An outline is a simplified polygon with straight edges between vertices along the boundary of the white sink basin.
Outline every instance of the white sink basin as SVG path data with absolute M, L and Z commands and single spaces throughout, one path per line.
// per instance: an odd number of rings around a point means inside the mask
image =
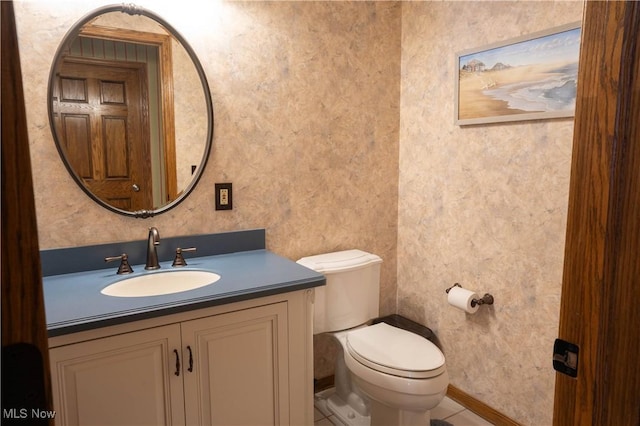
M 210 285 L 214 283 L 220 279 L 220 275 L 209 271 L 187 270 L 173 270 L 171 271 L 152 273 L 137 276 L 125 279 L 112 284 L 104 288 L 101 293 L 105 295 L 117 297 L 141 297 L 163 295 L 171 294 L 195 289 Z

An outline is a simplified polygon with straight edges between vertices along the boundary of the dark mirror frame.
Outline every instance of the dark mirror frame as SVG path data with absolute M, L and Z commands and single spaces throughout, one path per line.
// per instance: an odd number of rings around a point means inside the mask
M 119 4 L 101 7 L 89 13 L 80 19 L 66 34 L 56 52 L 51 68 L 48 85 L 47 100 L 50 128 L 59 154 L 67 170 L 81 189 L 98 204 L 113 212 L 130 217 L 141 218 L 148 218 L 172 209 L 185 199 L 194 189 L 201 177 L 209 157 L 213 143 L 213 130 L 214 122 L 212 102 L 209 86 L 203 68 L 194 51 L 179 32 L 158 15 L 142 7 L 131 4 Z M 156 209 L 132 211 L 122 210 L 109 204 L 92 193 L 84 183 L 81 177 L 74 171 L 66 157 L 58 136 L 54 119 L 53 100 L 56 75 L 56 69 L 62 54 L 70 43 L 78 36 L 83 26 L 103 14 L 111 12 L 120 12 L 132 15 L 142 15 L 155 21 L 166 29 L 184 48 L 192 61 L 200 78 L 206 105 L 208 120 L 208 127 L 204 153 L 200 164 L 191 182 L 176 199 Z

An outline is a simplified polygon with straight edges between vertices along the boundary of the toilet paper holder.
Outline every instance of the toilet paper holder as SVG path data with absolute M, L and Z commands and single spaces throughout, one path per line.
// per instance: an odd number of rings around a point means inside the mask
M 471 302 L 471 307 L 474 307 L 478 305 L 483 305 L 485 304 L 490 305 L 494 304 L 494 298 L 491 294 L 487 293 L 485 293 L 485 294 L 482 298 L 478 299 L 473 299 Z M 448 288 L 444 291 L 448 294 L 451 289 L 455 287 L 459 287 L 462 288 L 462 287 L 459 283 L 455 283 L 450 287 Z

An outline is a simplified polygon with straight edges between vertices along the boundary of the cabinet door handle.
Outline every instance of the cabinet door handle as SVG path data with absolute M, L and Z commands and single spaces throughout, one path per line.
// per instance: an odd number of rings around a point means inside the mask
M 192 350 L 190 346 L 187 346 L 187 348 L 189 352 L 189 365 L 188 370 L 189 372 L 193 372 L 193 359 Z
M 176 348 L 172 351 L 175 353 L 176 357 L 176 368 L 175 375 L 178 376 L 180 375 L 180 363 L 179 354 Z

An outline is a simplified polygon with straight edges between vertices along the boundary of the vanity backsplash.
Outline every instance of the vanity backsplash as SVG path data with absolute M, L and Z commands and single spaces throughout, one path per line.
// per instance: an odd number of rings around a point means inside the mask
M 124 253 L 128 255 L 129 263 L 133 265 L 144 264 L 147 252 L 147 240 L 146 235 L 140 235 L 141 240 L 76 247 L 41 250 L 41 259 L 43 276 L 48 276 L 110 268 L 117 269 L 117 264 L 104 262 L 106 257 L 118 256 Z M 157 247 L 158 258 L 160 262 L 173 260 L 177 248 L 196 248 L 196 252 L 189 255 L 191 257 L 199 257 L 253 250 L 266 249 L 266 234 L 264 229 L 245 230 L 211 234 L 194 235 L 162 238 L 162 228 L 160 228 L 160 243 Z

